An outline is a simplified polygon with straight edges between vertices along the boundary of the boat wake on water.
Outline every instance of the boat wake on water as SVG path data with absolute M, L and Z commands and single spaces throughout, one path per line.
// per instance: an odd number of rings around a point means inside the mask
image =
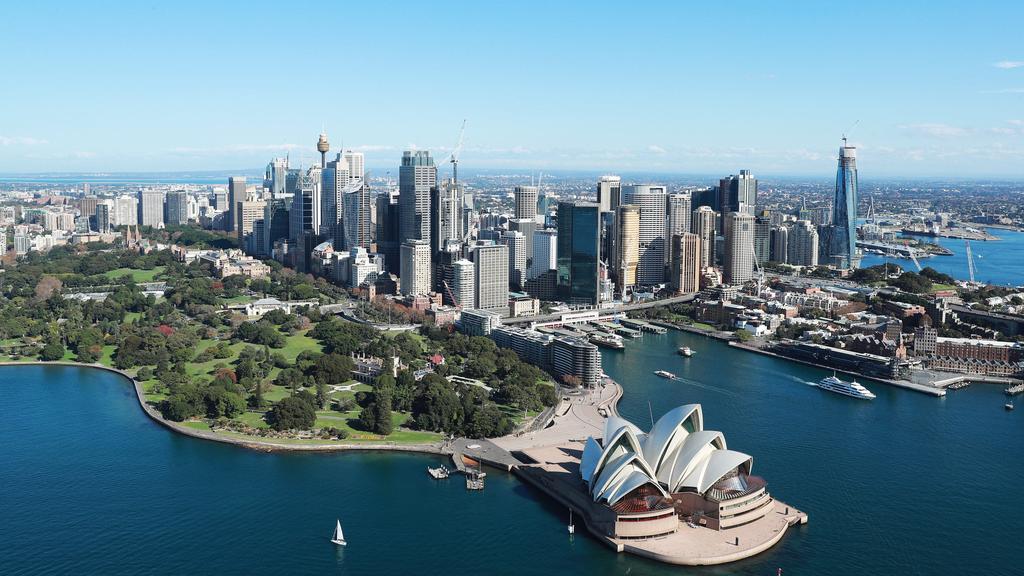
M 710 391 L 719 393 L 736 398 L 741 396 L 737 393 L 727 389 L 705 384 L 692 380 L 676 376 L 672 379 L 676 381 Z

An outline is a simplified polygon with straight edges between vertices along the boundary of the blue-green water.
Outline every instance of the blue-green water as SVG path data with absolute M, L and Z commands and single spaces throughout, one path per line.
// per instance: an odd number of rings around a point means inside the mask
M 1000 239 L 996 241 L 971 242 L 971 248 L 974 258 L 976 280 L 991 284 L 1017 286 L 1024 284 L 1024 232 L 996 229 L 987 230 Z M 921 238 L 924 240 L 933 241 L 953 252 L 952 256 L 937 256 L 920 260 L 923 266 L 928 266 L 961 280 L 969 280 L 969 272 L 965 242 L 961 240 L 942 238 Z M 887 260 L 882 256 L 865 253 L 861 265 L 864 267 L 882 264 Z M 907 270 L 914 270 L 913 264 L 908 260 L 895 260 L 889 259 L 889 263 L 896 263 Z
M 483 574 L 773 574 L 780 565 L 787 574 L 1018 574 L 1018 540 L 1024 529 L 1019 479 L 1024 476 L 1022 414 L 1004 412 L 1000 388 L 976 386 L 940 399 L 874 384 L 877 401 L 867 403 L 825 393 L 805 383 L 824 376 L 823 372 L 731 349 L 715 341 L 675 332 L 631 342 L 626 352 L 604 354 L 606 371 L 626 387 L 621 412 L 644 426 L 649 422 L 648 399 L 655 417 L 681 402 L 703 402 L 708 427 L 724 430 L 730 447 L 753 454 L 756 471 L 778 497 L 810 513 L 811 524 L 792 531 L 776 548 L 754 559 L 720 568 L 682 569 L 616 554 L 585 535 L 565 535 L 566 512 L 508 474 L 490 470 L 486 491 L 469 494 L 459 480 L 431 481 L 423 469 L 439 459 L 426 456 L 376 453 L 322 454 L 269 454 L 182 437 L 154 424 L 140 411 L 130 387 L 115 375 L 99 371 L 59 367 L 12 367 L 0 371 L 0 574 L 299 574 L 434 574 L 467 571 Z M 342 518 L 350 545 L 340 551 L 326 541 L 336 517 Z M 650 372 L 661 367 L 677 373 L 687 382 L 664 381 Z M 699 353 L 689 361 L 673 354 L 685 342 Z

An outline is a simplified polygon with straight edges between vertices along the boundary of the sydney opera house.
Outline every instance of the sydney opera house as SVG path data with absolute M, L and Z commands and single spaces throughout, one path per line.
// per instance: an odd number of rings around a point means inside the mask
M 647 434 L 625 419 L 611 417 L 606 420 L 602 442 L 588 437 L 580 461 L 579 472 L 591 500 L 610 509 L 603 530 L 608 536 L 620 539 L 649 538 L 675 532 L 680 525 L 680 520 L 715 530 L 727 530 L 755 522 L 773 510 L 775 500 L 767 493 L 765 481 L 751 474 L 752 456 L 728 449 L 722 432 L 705 430 L 701 405 L 691 404 L 675 408 L 661 417 Z

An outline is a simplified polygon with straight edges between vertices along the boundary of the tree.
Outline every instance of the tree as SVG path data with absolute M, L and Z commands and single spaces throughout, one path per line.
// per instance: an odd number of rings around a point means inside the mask
M 320 409 L 324 409 L 326 406 L 328 401 L 327 388 L 325 382 L 318 381 L 316 385 L 316 397 L 317 403 Z
M 315 407 L 310 402 L 300 395 L 295 395 L 287 397 L 276 403 L 268 414 L 267 419 L 271 426 L 277 431 L 292 429 L 311 429 L 315 423 L 316 417 Z
M 53 276 L 45 275 L 37 282 L 35 289 L 35 296 L 36 300 L 41 301 L 47 300 L 55 294 L 60 292 L 62 285 L 61 280 Z
M 354 368 L 354 362 L 350 357 L 332 353 L 323 355 L 317 359 L 312 368 L 310 374 L 317 383 L 321 382 L 328 385 L 333 384 L 339 384 L 348 380 L 351 378 L 351 372 Z
M 62 359 L 66 353 L 65 348 L 59 340 L 55 340 L 46 344 L 40 353 L 40 359 L 44 361 L 54 361 Z

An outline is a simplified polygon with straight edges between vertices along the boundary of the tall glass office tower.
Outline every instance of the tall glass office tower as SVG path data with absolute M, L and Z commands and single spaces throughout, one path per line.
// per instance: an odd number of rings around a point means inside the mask
M 556 288 L 560 300 L 573 304 L 597 305 L 599 301 L 600 214 L 599 205 L 595 203 L 581 202 L 560 202 L 558 206 L 557 263 Z
M 831 263 L 840 268 L 856 268 L 859 263 L 859 258 L 856 251 L 856 224 L 858 205 L 857 189 L 856 148 L 848 145 L 845 136 L 839 154 L 831 231 L 830 254 Z

